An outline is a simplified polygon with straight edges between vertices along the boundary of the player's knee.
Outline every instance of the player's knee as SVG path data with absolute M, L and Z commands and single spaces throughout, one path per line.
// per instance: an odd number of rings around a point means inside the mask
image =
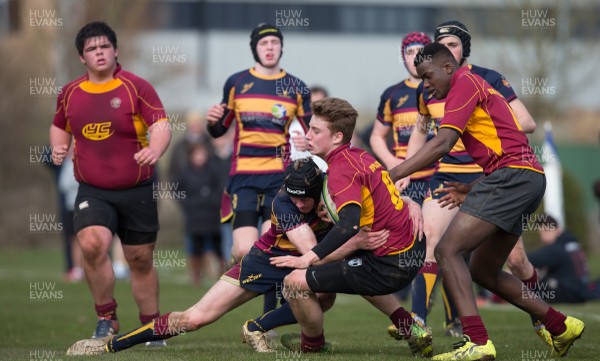
M 153 261 L 152 252 L 145 252 L 139 251 L 137 252 L 126 252 L 125 257 L 128 263 L 129 267 L 132 272 L 138 272 L 142 273 L 149 272 L 153 267 Z
M 519 269 L 524 267 L 528 262 L 527 258 L 522 254 L 518 252 L 517 252 L 512 251 L 509 255 L 506 262 L 508 267 L 512 270 L 515 269 Z
M 433 228 L 430 224 L 424 224 L 423 229 L 424 234 L 427 240 L 427 247 L 431 247 L 429 246 L 435 247 L 439 239 L 439 235 L 437 231 L 436 233 L 434 226 Z
M 98 262 L 104 260 L 108 258 L 108 245 L 111 242 L 103 239 L 102 235 L 97 232 L 97 230 L 91 229 L 84 229 L 77 234 L 77 238 L 84 258 L 87 262 L 91 262 L 93 263 Z
M 333 307 L 334 303 L 335 303 L 336 295 L 335 293 L 323 293 L 317 295 L 322 311 L 325 312 Z
M 288 299 L 299 291 L 304 291 L 308 290 L 308 286 L 306 284 L 305 278 L 304 274 L 305 274 L 303 270 L 294 270 L 284 278 L 284 296 Z

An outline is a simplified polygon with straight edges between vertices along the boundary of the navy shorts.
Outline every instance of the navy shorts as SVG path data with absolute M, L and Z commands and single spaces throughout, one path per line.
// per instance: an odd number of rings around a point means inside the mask
M 247 211 L 263 213 L 260 209 L 264 207 L 269 209 L 268 213 L 270 218 L 270 210 L 272 202 L 275 196 L 283 184 L 284 178 L 284 173 L 274 173 L 270 174 L 238 174 L 230 178 L 230 182 L 228 188 L 228 192 L 231 196 L 232 209 L 234 213 Z
M 376 256 L 372 252 L 360 251 L 343 260 L 337 261 L 316 266 L 310 266 L 306 273 L 306 281 L 311 290 L 316 293 L 341 293 L 373 296 L 378 295 L 385 295 L 397 292 L 409 285 L 416 276 L 424 263 L 425 255 L 425 242 L 415 241 L 412 247 L 398 254 L 383 256 Z
M 409 186 L 403 191 L 401 195 L 409 197 L 412 200 L 416 202 L 420 205 L 422 205 L 424 200 L 428 197 L 429 193 L 429 189 L 430 177 L 425 179 L 415 180 L 411 180 Z
M 435 172 L 430 181 L 429 187 L 430 193 L 427 199 L 438 199 L 444 196 L 445 193 L 434 194 L 433 191 L 437 189 L 445 187 L 444 182 L 456 182 L 469 184 L 482 177 L 485 174 L 481 172 L 475 173 L 457 173 Z
M 476 184 L 468 194 L 465 201 L 460 207 L 460 211 L 488 222 L 507 232 L 517 236 L 521 235 L 531 214 L 537 209 L 543 198 L 546 185 L 545 175 L 528 169 L 506 167 L 495 171 Z
M 75 233 L 89 226 L 103 226 L 109 229 L 113 234 L 117 233 L 123 244 L 130 245 L 137 245 L 155 242 L 159 228 L 157 203 L 153 196 L 152 180 L 149 180 L 133 188 L 114 190 L 101 189 L 84 183 L 80 183 L 75 203 L 74 220 L 74 229 Z
M 289 268 L 282 268 L 270 264 L 270 258 L 274 256 L 266 253 L 259 249 L 253 246 L 247 254 L 235 265 L 221 276 L 221 280 L 237 285 L 247 290 L 263 294 L 272 291 L 277 291 L 279 297 L 281 297 L 281 293 L 283 286 L 283 279 L 295 269 Z

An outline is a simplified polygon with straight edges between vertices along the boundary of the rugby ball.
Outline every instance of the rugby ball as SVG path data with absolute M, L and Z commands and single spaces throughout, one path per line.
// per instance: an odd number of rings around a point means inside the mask
M 326 174 L 324 178 L 322 191 L 321 194 L 321 200 L 324 209 L 327 213 L 329 217 L 333 222 L 334 224 L 338 222 L 339 218 L 337 212 L 337 207 L 331 197 L 328 187 L 328 175 Z

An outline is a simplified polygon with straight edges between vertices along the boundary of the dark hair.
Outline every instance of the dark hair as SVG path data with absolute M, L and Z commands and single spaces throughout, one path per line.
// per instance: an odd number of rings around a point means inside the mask
M 315 85 L 309 88 L 311 93 L 316 93 L 320 92 L 324 94 L 325 97 L 328 97 L 329 95 L 328 91 L 325 88 L 325 87 L 319 85 Z
M 350 143 L 355 127 L 358 114 L 351 104 L 345 100 L 331 97 L 326 97 L 311 104 L 313 114 L 324 119 L 328 123 L 328 127 L 332 133 L 341 132 L 343 135 L 343 144 Z
M 106 37 L 115 49 L 117 49 L 117 38 L 115 32 L 104 22 L 99 21 L 95 21 L 87 24 L 80 29 L 76 37 L 75 44 L 78 52 L 82 57 L 86 39 L 102 36 L 106 36 Z
M 427 45 L 418 52 L 414 60 L 415 67 L 417 67 L 421 64 L 425 62 L 450 62 L 455 64 L 458 66 L 456 60 L 448 48 L 438 43 L 432 43 Z

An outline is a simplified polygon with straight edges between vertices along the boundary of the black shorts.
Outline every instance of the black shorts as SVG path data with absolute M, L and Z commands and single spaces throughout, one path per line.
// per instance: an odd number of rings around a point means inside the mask
M 281 291 L 283 287 L 283 279 L 295 269 L 289 268 L 282 268 L 270 264 L 270 259 L 273 255 L 268 254 L 253 246 L 247 254 L 235 265 L 221 276 L 221 280 L 237 285 L 247 290 L 257 292 L 263 294 L 275 290 L 278 294 L 277 296 L 281 298 Z
M 528 169 L 506 167 L 495 171 L 476 184 L 468 194 L 465 201 L 460 207 L 460 211 L 488 222 L 507 232 L 517 236 L 521 235 L 528 221 L 529 216 L 537 209 L 544 195 L 546 184 L 545 175 Z
M 118 190 L 110 190 L 98 188 L 84 183 L 80 183 L 75 203 L 74 222 L 75 233 L 89 226 L 103 226 L 118 234 L 123 244 L 130 245 L 137 245 L 155 242 L 159 228 L 157 207 L 157 203 L 153 196 L 152 181 L 147 181 L 133 188 Z
M 384 256 L 376 256 L 371 252 L 360 251 L 343 260 L 316 266 L 312 266 L 307 269 L 306 276 L 307 284 L 313 292 L 355 294 L 371 296 L 391 294 L 400 290 L 409 285 L 418 273 L 424 262 L 425 256 L 425 242 L 415 241 L 412 247 L 399 254 Z

